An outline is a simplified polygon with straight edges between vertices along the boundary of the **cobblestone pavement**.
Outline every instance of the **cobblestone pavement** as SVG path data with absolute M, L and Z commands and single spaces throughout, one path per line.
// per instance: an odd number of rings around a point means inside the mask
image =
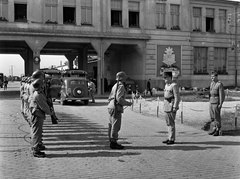
M 107 130 L 108 118 L 106 107 L 106 100 L 101 99 L 97 99 L 95 104 L 90 103 L 87 107 L 81 104 L 75 104 L 64 106 L 55 103 L 55 110 L 60 120 L 58 125 L 51 124 L 49 117 L 45 120 L 43 139 L 47 149 L 45 152 L 47 156 L 41 159 L 32 157 L 30 149 L 30 130 L 27 123 L 20 114 L 20 100 L 12 98 L 13 99 L 0 99 L 0 178 L 5 179 L 64 178 L 70 179 L 87 178 L 110 178 L 137 178 L 150 179 L 154 178 L 161 179 L 192 179 L 196 178 L 209 179 L 235 179 L 240 178 L 240 136 L 220 136 L 216 137 L 210 136 L 205 132 L 185 125 L 177 124 L 177 140 L 175 145 L 169 146 L 161 143 L 167 136 L 167 128 L 162 116 L 158 118 L 153 116 L 145 116 L 131 110 L 131 108 L 127 108 L 124 113 L 119 143 L 126 146 L 126 150 L 110 150 L 108 146 Z

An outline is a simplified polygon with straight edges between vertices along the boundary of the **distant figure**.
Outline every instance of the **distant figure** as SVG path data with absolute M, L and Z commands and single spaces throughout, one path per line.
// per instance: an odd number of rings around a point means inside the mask
M 4 90 L 7 90 L 8 80 L 6 78 L 4 82 L 3 81 L 4 85 Z
M 152 95 L 151 83 L 151 79 L 149 79 L 147 83 L 147 93 L 150 92 L 151 97 Z
M 89 94 L 92 99 L 92 103 L 95 103 L 94 94 L 96 90 L 96 87 L 94 83 L 92 78 L 90 78 L 90 80 L 88 82 L 88 86 Z

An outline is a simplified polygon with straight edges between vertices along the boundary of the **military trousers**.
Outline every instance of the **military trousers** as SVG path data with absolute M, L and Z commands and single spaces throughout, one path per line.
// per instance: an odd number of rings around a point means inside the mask
M 38 150 L 39 152 L 39 145 L 41 145 L 42 141 L 42 136 L 43 126 L 44 118 L 33 115 L 32 116 L 32 124 L 31 128 L 32 136 L 32 149 L 37 152 Z
M 165 112 L 165 117 L 166 123 L 168 127 L 168 140 L 173 141 L 175 141 L 176 136 L 176 132 L 175 123 L 176 112 Z
M 114 114 L 110 114 L 109 121 L 110 121 L 109 124 L 109 138 L 110 142 L 116 142 L 118 140 L 119 132 L 121 128 L 122 113 L 118 111 L 117 110 Z
M 221 108 L 218 107 L 219 104 L 217 102 L 216 104 L 210 103 L 209 107 L 210 117 L 210 121 L 207 122 L 210 126 L 211 122 L 214 122 L 215 127 L 220 128 L 221 128 L 221 115 L 220 117 L 221 113 Z

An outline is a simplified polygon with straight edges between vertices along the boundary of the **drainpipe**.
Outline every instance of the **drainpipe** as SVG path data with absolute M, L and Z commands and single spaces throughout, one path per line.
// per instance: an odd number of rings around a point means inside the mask
M 238 64 L 237 65 L 238 55 L 237 57 L 238 53 L 237 54 L 238 48 L 237 50 L 238 46 L 238 37 L 237 39 L 238 31 L 238 17 L 237 10 L 238 12 L 238 7 L 240 4 L 240 2 L 237 7 L 236 5 L 235 12 L 236 12 L 235 15 L 236 13 L 235 18 L 235 86 L 236 88 L 238 84 L 237 83 L 237 74 L 238 76 L 237 71 L 237 66 Z

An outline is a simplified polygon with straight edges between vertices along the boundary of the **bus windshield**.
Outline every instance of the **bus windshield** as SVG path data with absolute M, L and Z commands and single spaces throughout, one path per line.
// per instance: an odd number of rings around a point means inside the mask
M 73 70 L 65 70 L 62 74 L 63 77 L 82 77 L 87 78 L 87 72 L 83 70 L 71 69 Z

